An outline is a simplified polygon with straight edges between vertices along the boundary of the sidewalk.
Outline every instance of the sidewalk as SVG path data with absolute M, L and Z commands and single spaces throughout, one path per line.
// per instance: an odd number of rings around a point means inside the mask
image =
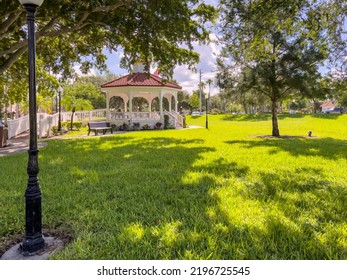
M 29 132 L 22 134 L 13 138 L 9 140 L 7 140 L 7 146 L 3 148 L 0 148 L 0 157 L 9 155 L 20 152 L 27 152 L 29 148 Z M 48 144 L 45 142 L 38 142 L 38 148 L 40 148 L 45 146 Z

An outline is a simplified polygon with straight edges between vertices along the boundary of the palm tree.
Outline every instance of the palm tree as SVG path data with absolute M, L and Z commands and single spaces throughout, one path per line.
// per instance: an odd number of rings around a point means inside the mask
M 210 89 L 211 85 L 213 82 L 213 80 L 211 79 L 209 79 L 205 82 L 208 84 L 209 88 L 209 93 L 208 94 L 210 98 Z
M 66 110 L 71 111 L 72 111 L 71 118 L 70 130 L 72 130 L 73 124 L 74 113 L 78 110 L 89 110 L 93 109 L 93 107 L 92 103 L 88 100 L 74 97 L 76 96 L 70 95 L 65 95 L 62 99 L 62 103 Z

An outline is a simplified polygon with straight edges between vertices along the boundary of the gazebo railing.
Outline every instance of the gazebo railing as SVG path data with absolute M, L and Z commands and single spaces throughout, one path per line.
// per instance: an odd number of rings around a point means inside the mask
M 183 127 L 184 125 L 184 120 L 182 116 L 176 112 L 174 111 L 165 111 L 165 114 L 169 116 L 169 122 L 170 122 L 172 126 L 176 127 L 178 126 Z
M 131 112 L 133 113 L 127 112 L 115 112 L 111 111 L 109 116 L 111 121 L 114 120 L 139 120 L 152 119 L 159 120 L 160 118 L 160 116 L 158 112 Z

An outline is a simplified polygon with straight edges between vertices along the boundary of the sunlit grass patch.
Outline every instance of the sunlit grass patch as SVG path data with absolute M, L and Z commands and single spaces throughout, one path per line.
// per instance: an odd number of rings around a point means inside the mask
M 48 145 L 39 152 L 40 180 L 43 193 L 43 232 L 63 232 L 71 236 L 71 242 L 59 253 L 51 257 L 57 259 L 347 259 L 347 212 L 347 172 L 347 116 L 330 117 L 280 115 L 280 127 L 283 138 L 270 138 L 271 120 L 266 116 L 245 116 L 209 116 L 209 130 L 204 128 L 205 117 L 188 118 L 188 125 L 201 125 L 200 129 L 144 131 L 68 140 L 50 140 Z M 12 156 L 0 158 L 1 169 L 4 175 L 0 187 L 0 250 L 4 250 L 8 240 L 22 235 L 24 231 L 24 192 L 27 181 L 26 167 L 27 154 L 17 154 Z M 307 137 L 307 130 L 312 130 L 314 137 Z

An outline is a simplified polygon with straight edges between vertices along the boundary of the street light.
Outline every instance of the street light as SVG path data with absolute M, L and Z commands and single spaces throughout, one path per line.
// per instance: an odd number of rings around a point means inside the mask
M 36 74 L 35 35 L 35 16 L 36 10 L 43 2 L 43 0 L 18 0 L 23 5 L 27 12 L 28 34 L 28 56 L 29 78 L 29 123 L 30 133 L 28 157 L 28 165 L 27 169 L 28 177 L 28 182 L 25 194 L 25 200 L 26 204 L 25 213 L 26 218 L 25 223 L 25 238 L 20 247 L 23 255 L 32 255 L 45 247 L 45 242 L 42 233 L 42 210 L 41 206 L 42 194 L 39 184 L 38 175 L 39 170 L 38 163 L 37 133 L 37 116 L 36 93 Z
M 205 94 L 206 109 L 206 129 L 208 129 L 208 101 L 209 95 L 207 94 Z
M 58 117 L 58 131 L 61 132 L 61 96 L 62 90 L 63 90 L 61 86 L 59 86 L 58 89 L 59 106 Z
M 208 79 L 207 82 L 209 86 L 209 91 L 207 96 L 207 93 L 205 97 L 206 101 L 206 127 L 208 130 L 208 99 L 210 96 L 210 91 L 212 80 L 210 79 Z

